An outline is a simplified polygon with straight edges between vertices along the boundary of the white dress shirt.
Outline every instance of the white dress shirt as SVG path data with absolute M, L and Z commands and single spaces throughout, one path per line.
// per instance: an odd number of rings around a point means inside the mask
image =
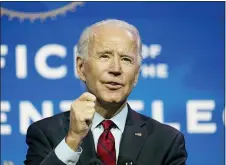
M 116 115 L 109 119 L 115 123 L 117 127 L 112 128 L 111 131 L 115 139 L 116 161 L 117 161 L 119 152 L 120 143 L 123 131 L 124 131 L 126 119 L 127 118 L 128 110 L 127 103 L 124 108 Z M 73 151 L 66 143 L 64 138 L 58 145 L 55 149 L 56 156 L 63 162 L 68 165 L 76 165 L 82 152 L 82 148 L 80 146 L 79 149 L 77 151 Z M 92 121 L 91 129 L 93 136 L 95 145 L 95 149 L 97 150 L 97 146 L 100 135 L 103 133 L 104 129 L 102 125 L 100 123 L 104 120 L 105 120 L 101 115 L 96 112 L 95 111 L 94 117 Z

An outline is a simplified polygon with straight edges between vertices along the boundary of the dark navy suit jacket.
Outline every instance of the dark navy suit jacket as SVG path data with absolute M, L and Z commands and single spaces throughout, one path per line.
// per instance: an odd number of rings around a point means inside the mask
M 129 109 L 123 134 L 120 146 L 118 161 L 118 165 L 125 164 L 123 163 L 119 163 L 126 159 L 136 163 L 136 165 L 184 165 L 187 158 L 187 153 L 185 147 L 185 142 L 183 134 L 171 127 L 148 117 L 142 115 L 132 110 L 128 104 Z M 69 120 L 70 112 L 68 111 L 39 121 L 32 124 L 28 129 L 26 137 L 26 141 L 28 148 L 26 159 L 24 162 L 25 165 L 66 165 L 60 160 L 59 160 L 54 151 L 55 147 L 66 137 L 69 126 Z M 83 151 L 76 165 L 89 165 L 90 159 L 97 157 L 94 144 L 92 132 L 90 131 L 81 144 Z

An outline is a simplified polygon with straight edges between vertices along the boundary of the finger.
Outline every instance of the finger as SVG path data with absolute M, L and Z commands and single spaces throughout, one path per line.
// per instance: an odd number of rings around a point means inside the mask
M 94 114 L 95 112 L 95 108 L 84 108 L 82 112 L 81 112 L 83 116 L 91 114 Z
M 94 114 L 89 114 L 84 117 L 85 121 L 87 121 L 91 122 L 94 116 Z
M 87 121 L 91 122 L 94 116 L 94 112 L 93 114 L 91 113 L 89 113 L 83 116 L 81 116 L 77 119 L 79 119 L 79 121 L 83 122 L 87 122 Z
M 79 98 L 80 101 L 91 101 L 95 102 L 96 101 L 96 97 L 92 94 L 88 92 L 86 92 L 82 94 Z
M 95 102 L 91 101 L 87 101 L 84 103 L 86 107 L 93 108 L 95 107 Z
M 71 108 L 75 109 L 76 106 L 77 108 L 78 109 L 82 109 L 91 108 L 95 108 L 95 105 L 96 103 L 92 101 L 83 101 L 78 100 L 74 101 L 71 105 Z

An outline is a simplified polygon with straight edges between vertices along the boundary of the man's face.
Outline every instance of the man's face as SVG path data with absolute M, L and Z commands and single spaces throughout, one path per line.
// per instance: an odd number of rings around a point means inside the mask
M 127 30 L 123 28 L 107 27 L 99 27 L 94 30 L 94 34 L 90 41 L 88 58 L 84 62 L 81 68 L 83 75 L 79 77 L 85 81 L 87 87 L 89 92 L 93 93 L 97 98 L 97 99 L 106 103 L 120 103 L 126 99 L 130 93 L 133 87 L 137 80 L 139 67 L 138 62 L 138 50 L 136 41 L 135 37 L 132 33 Z

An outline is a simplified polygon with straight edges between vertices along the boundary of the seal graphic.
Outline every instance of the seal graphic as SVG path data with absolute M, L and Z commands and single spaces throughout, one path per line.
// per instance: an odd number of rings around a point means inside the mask
M 37 2 L 7 2 L 9 3 L 5 2 L 1 4 L 1 17 L 6 16 L 8 16 L 9 20 L 11 20 L 15 18 L 17 18 L 21 21 L 23 21 L 27 19 L 34 23 L 35 20 L 39 20 L 44 21 L 49 18 L 54 19 L 59 15 L 63 16 L 66 15 L 67 12 L 73 12 L 75 11 L 77 6 L 83 6 L 84 2 Z M 44 7 L 46 9 L 43 11 L 23 11 L 28 9 L 32 10 L 36 9 L 41 10 L 43 10 Z

